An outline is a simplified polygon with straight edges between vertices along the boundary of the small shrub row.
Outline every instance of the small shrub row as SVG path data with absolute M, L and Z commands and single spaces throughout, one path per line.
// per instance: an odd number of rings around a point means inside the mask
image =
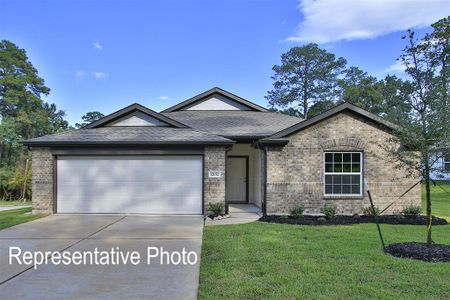
M 333 219 L 336 215 L 336 210 L 333 206 L 327 205 L 326 205 L 322 208 L 321 212 L 325 215 L 325 219 L 328 220 Z M 304 214 L 304 206 L 300 205 L 299 205 L 295 207 L 290 211 L 290 215 L 295 218 L 297 218 L 299 219 L 304 217 L 303 212 Z
M 416 217 L 420 216 L 422 212 L 422 208 L 420 206 L 411 204 L 412 205 L 407 206 L 402 209 L 401 214 L 405 217 Z M 370 216 L 380 216 L 380 209 L 376 206 L 373 208 L 370 206 L 363 208 L 363 215 Z
M 422 212 L 422 207 L 412 204 L 402 209 L 401 214 L 405 217 L 415 217 L 420 216 Z M 329 220 L 333 219 L 336 215 L 336 209 L 332 206 L 327 204 L 320 210 L 325 216 L 325 220 Z M 297 205 L 290 211 L 290 215 L 295 218 L 304 218 L 304 205 Z M 363 215 L 368 216 L 380 216 L 380 209 L 374 205 L 373 209 L 371 205 L 367 207 L 363 208 Z

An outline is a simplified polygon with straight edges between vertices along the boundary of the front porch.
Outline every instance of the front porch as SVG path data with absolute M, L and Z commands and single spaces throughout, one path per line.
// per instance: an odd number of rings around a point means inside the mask
M 226 190 L 225 197 L 226 203 L 230 208 L 231 213 L 232 209 L 237 211 L 245 209 L 253 208 L 253 212 L 260 212 L 261 210 L 263 190 L 262 181 L 262 150 L 251 147 L 251 144 L 235 144 L 232 149 L 227 152 L 226 157 L 226 178 L 225 182 Z M 244 207 L 242 204 L 251 204 Z
M 262 216 L 260 208 L 253 204 L 229 204 L 228 208 L 229 208 L 230 217 L 219 220 L 212 220 L 208 218 L 205 219 L 205 225 L 222 225 L 243 224 L 253 222 L 257 220 Z

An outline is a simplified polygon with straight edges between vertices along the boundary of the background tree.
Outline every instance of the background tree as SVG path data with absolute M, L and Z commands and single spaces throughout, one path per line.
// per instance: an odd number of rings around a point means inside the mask
M 30 180 L 30 171 L 25 174 L 24 169 L 31 169 L 25 167 L 29 157 L 27 149 L 21 144 L 22 140 L 36 137 L 41 135 L 54 133 L 67 128 L 68 124 L 64 119 L 65 115 L 64 111 L 58 110 L 56 105 L 44 102 L 41 97 L 49 94 L 50 90 L 28 59 L 25 51 L 9 41 L 3 39 L 0 43 L 0 198 L 14 199 L 23 195 L 24 180 Z M 29 188 L 26 196 L 30 196 Z
M 309 44 L 304 46 L 291 48 L 287 53 L 282 54 L 281 59 L 281 65 L 275 65 L 272 70 L 276 73 L 271 77 L 274 81 L 273 88 L 266 97 L 272 107 L 291 108 L 298 110 L 306 119 L 308 116 L 308 110 L 311 105 L 319 101 L 334 99 L 337 91 L 338 77 L 342 72 L 346 64 L 346 60 L 342 58 L 336 58 L 335 55 L 319 48 L 317 44 Z
M 338 80 L 341 94 L 338 101 L 348 101 L 369 111 L 376 114 L 380 114 L 383 110 L 383 98 L 382 91 L 383 83 L 373 76 L 369 76 L 367 73 L 356 67 L 351 67 L 343 71 L 343 77 Z
M 309 118 L 313 117 L 322 113 L 336 106 L 339 102 L 340 101 L 335 102 L 331 100 L 322 100 L 324 101 L 319 101 L 315 103 L 310 107 L 308 112 Z
M 87 125 L 104 117 L 104 116 L 105 115 L 100 112 L 96 111 L 91 111 L 93 112 L 88 112 L 84 115 L 81 117 L 82 121 L 82 123 L 77 123 L 76 122 L 75 127 L 79 129 Z
M 426 212 L 429 222 L 427 233 L 427 243 L 432 244 L 432 223 L 430 185 L 430 174 L 435 167 L 435 163 L 445 150 L 445 146 L 450 139 L 450 103 L 448 95 L 449 82 L 448 77 L 448 55 L 450 31 L 450 19 L 446 18 L 432 25 L 434 31 L 420 40 L 416 39 L 413 31 L 408 31 L 408 35 L 403 38 L 408 42 L 399 61 L 405 66 L 407 75 L 409 80 L 399 85 L 404 96 L 401 97 L 404 113 L 397 116 L 396 123 L 402 127 L 396 133 L 397 141 L 412 151 L 407 152 L 394 146 L 390 149 L 397 157 L 402 167 L 406 167 L 421 174 L 425 184 L 426 198 Z M 399 104 L 396 97 L 386 98 L 386 105 L 390 107 Z

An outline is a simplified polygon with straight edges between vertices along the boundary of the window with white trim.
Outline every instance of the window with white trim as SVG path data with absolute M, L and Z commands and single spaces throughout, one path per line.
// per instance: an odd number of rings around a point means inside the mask
M 446 172 L 450 172 L 450 151 L 449 153 L 445 153 L 443 157 L 443 171 Z
M 332 196 L 336 195 L 341 196 L 362 196 L 362 182 L 363 156 L 361 152 L 324 152 L 324 192 L 325 196 Z

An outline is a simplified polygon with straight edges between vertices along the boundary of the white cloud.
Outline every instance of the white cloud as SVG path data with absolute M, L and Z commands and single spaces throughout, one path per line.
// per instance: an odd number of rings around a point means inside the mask
M 94 48 L 95 48 L 100 51 L 104 50 L 103 49 L 103 47 L 100 43 L 100 42 L 97 41 L 93 43 Z
M 287 39 L 286 41 L 326 43 L 341 40 L 368 39 L 373 38 L 396 31 L 402 31 L 411 28 L 425 27 L 441 18 L 445 17 L 450 14 L 450 6 L 447 0 L 300 0 L 298 8 L 302 12 L 303 19 L 298 28 L 297 32 L 294 36 Z
M 76 79 L 80 81 L 86 79 L 84 78 L 93 77 L 96 79 L 105 79 L 109 77 L 109 74 L 104 72 L 95 71 L 91 72 L 88 72 L 84 70 L 76 70 L 75 75 Z
M 166 100 L 170 98 L 167 96 L 160 96 L 159 99 L 164 100 Z
M 92 75 L 97 79 L 105 79 L 109 77 L 109 74 L 104 72 L 100 72 L 96 71 L 98 72 L 91 72 Z
M 391 74 L 403 74 L 405 70 L 405 66 L 399 61 L 397 60 L 396 62 L 390 65 L 390 66 L 383 70 L 384 73 Z
M 76 79 L 78 80 L 82 80 L 87 77 L 89 77 L 89 73 L 83 70 L 76 70 L 75 75 Z

